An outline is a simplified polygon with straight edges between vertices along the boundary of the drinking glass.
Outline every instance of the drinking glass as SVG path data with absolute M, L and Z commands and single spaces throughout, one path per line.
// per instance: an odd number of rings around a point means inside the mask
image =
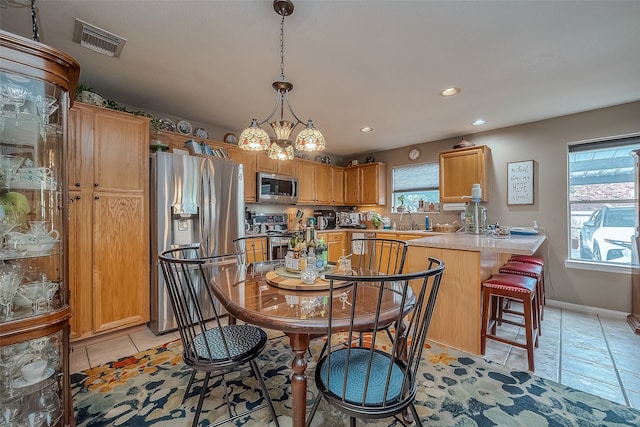
M 48 124 L 50 115 L 57 110 L 58 106 L 56 103 L 57 99 L 51 96 L 47 95 L 38 95 L 32 100 L 36 105 L 38 114 L 40 117 L 41 123 Z
M 11 396 L 13 393 L 13 375 L 14 361 L 13 357 L 14 355 L 14 351 L 12 346 L 0 348 L 0 391 L 2 396 Z
M 13 300 L 17 292 L 21 277 L 14 271 L 10 270 L 5 270 L 0 273 L 0 305 L 4 307 L 5 319 L 11 318 L 12 310 Z
M 30 90 L 26 87 L 9 82 L 7 85 L 2 86 L 6 104 L 14 105 L 15 118 L 17 119 L 19 115 L 19 111 L 21 106 L 25 103 L 27 96 L 30 94 Z
M 56 293 L 59 288 L 59 284 L 54 282 L 50 282 L 46 281 L 48 282 L 43 282 L 43 291 L 46 301 L 46 307 L 47 311 L 52 310 L 52 302 L 54 297 Z
M 44 298 L 43 293 L 43 289 L 40 283 L 36 282 L 32 282 L 18 287 L 17 293 L 31 303 L 32 310 L 32 314 L 37 314 L 39 311 L 39 307 L 38 302 Z
M 54 425 L 57 419 L 61 413 L 61 401 L 55 389 L 49 388 L 45 388 L 42 392 L 39 398 L 39 403 L 40 409 L 45 413 L 44 425 L 49 426 Z

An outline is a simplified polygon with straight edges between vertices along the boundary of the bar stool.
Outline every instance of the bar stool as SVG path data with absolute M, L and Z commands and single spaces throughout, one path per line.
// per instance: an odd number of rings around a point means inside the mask
M 508 262 L 520 262 L 539 265 L 544 269 L 545 262 L 543 258 L 526 255 L 512 255 Z M 546 304 L 546 288 L 544 282 L 544 270 L 542 276 L 542 285 L 539 290 L 539 295 L 541 296 L 540 301 L 542 305 Z
M 537 311 L 539 315 L 538 319 L 540 323 L 543 318 L 544 307 L 543 305 L 544 295 L 543 291 L 544 285 L 544 280 L 543 267 L 537 264 L 521 262 L 511 261 L 506 263 L 501 267 L 499 268 L 499 272 L 502 273 L 520 275 L 534 278 L 538 281 L 536 289 L 538 298 L 537 299 Z
M 538 281 L 534 278 L 520 275 L 501 273 L 496 273 L 482 284 L 482 294 L 483 302 L 482 309 L 481 354 L 485 354 L 487 338 L 526 349 L 528 360 L 528 369 L 534 372 L 534 347 L 538 347 L 538 338 L 539 332 L 536 305 L 537 294 L 536 289 Z M 503 298 L 522 302 L 523 308 L 524 323 L 520 323 L 513 320 L 498 317 L 498 308 Z M 526 340 L 524 344 L 517 341 L 497 336 L 496 332 L 498 321 L 518 326 L 524 327 Z

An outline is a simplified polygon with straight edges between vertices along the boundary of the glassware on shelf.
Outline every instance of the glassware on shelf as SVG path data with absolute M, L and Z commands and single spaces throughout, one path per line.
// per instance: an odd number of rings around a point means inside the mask
M 13 358 L 14 354 L 13 347 L 4 347 L 0 349 L 0 396 L 11 396 L 13 393 L 13 376 L 14 360 Z
M 4 307 L 4 319 L 11 319 L 12 311 L 13 301 L 17 293 L 18 287 L 22 276 L 20 267 L 15 265 L 7 265 L 5 264 L 0 271 L 0 305 Z
M 55 424 L 55 423 L 61 415 L 61 402 L 56 390 L 53 388 L 45 388 L 41 393 L 39 397 L 39 406 L 43 411 L 45 415 L 45 420 L 44 426 L 50 426 Z
M 5 104 L 14 105 L 15 118 L 18 119 L 20 107 L 24 104 L 28 96 L 31 92 L 27 87 L 23 86 L 10 82 L 2 86 L 3 94 L 5 98 Z
M 45 95 L 39 95 L 31 100 L 35 103 L 40 120 L 42 124 L 49 124 L 49 119 L 51 115 L 58 109 L 57 99 L 51 96 Z

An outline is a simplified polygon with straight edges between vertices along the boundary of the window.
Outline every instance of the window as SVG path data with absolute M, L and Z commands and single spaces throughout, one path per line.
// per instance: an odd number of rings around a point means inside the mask
M 570 145 L 568 149 L 569 197 L 570 250 L 569 259 L 574 260 L 630 265 L 632 237 L 637 223 L 636 212 L 634 165 L 635 160 L 631 150 L 640 150 L 640 136 Z
M 423 200 L 424 211 L 439 210 L 439 165 L 437 161 L 433 163 L 429 163 L 396 167 L 392 169 L 393 206 L 397 207 L 403 204 L 413 212 L 417 212 L 420 205 L 420 200 Z M 404 203 L 400 202 L 403 197 Z

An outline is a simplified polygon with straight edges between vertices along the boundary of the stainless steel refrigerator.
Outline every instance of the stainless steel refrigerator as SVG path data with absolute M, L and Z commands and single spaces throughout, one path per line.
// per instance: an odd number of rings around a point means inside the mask
M 200 247 L 202 255 L 209 256 L 231 254 L 235 253 L 233 240 L 244 235 L 244 201 L 243 166 L 227 160 L 190 156 L 161 152 L 156 152 L 151 159 L 150 171 L 151 183 L 150 189 L 151 235 L 151 309 L 149 327 L 155 334 L 162 334 L 177 328 L 170 301 L 158 261 L 158 255 L 164 250 L 188 246 Z M 212 318 L 215 310 L 207 303 L 202 306 L 206 316 Z M 204 285 L 200 289 L 203 302 L 207 301 Z

